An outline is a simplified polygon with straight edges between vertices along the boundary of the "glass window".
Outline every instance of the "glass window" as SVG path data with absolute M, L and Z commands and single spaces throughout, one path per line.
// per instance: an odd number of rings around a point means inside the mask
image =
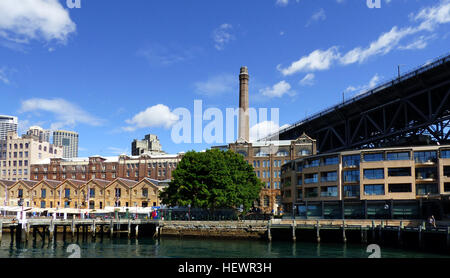
M 307 184 L 313 183 L 317 183 L 318 181 L 318 174 L 316 173 L 312 174 L 309 174 L 305 175 L 304 183 Z
M 367 179 L 384 179 L 384 169 L 365 169 L 364 172 L 364 178 Z
M 416 194 L 419 195 L 437 194 L 438 194 L 438 185 L 433 183 L 434 184 L 416 184 Z M 448 187 L 447 189 L 449 189 Z
M 410 160 L 410 152 L 396 152 L 392 153 L 388 153 L 387 156 L 387 160 Z
M 436 151 L 423 151 L 421 152 L 414 152 L 414 158 L 416 163 L 436 162 L 437 162 L 437 155 Z
M 344 182 L 359 182 L 360 178 L 360 171 L 358 170 L 352 170 L 350 171 L 345 171 L 343 172 L 344 176 Z
M 314 159 L 316 160 L 307 161 L 307 163 L 305 163 L 304 168 L 316 167 L 320 166 L 319 165 L 320 160 L 318 159 Z
M 450 158 L 450 150 L 441 150 L 441 158 Z
M 344 191 L 343 193 L 344 197 L 359 197 L 360 195 L 360 186 L 358 185 L 347 185 L 349 186 L 344 186 Z
M 316 187 L 312 188 L 306 188 L 305 191 L 305 197 L 307 198 L 311 198 L 318 197 L 318 188 Z
M 46 189 L 41 189 L 41 196 L 42 198 L 46 198 Z
M 338 193 L 337 186 L 331 186 L 327 187 L 322 187 L 321 190 L 321 197 L 337 197 L 338 195 Z
M 89 191 L 89 196 L 91 197 L 95 197 L 95 189 L 94 188 L 90 188 Z
M 342 161 L 343 159 L 343 166 L 346 167 L 358 167 L 360 163 L 360 155 L 350 155 L 348 156 L 343 156 Z
M 415 169 L 416 173 L 416 179 L 435 179 L 437 176 L 437 168 L 435 167 L 424 167 L 422 168 L 417 168 Z M 445 174 L 445 166 L 444 168 L 444 176 Z
M 368 162 L 377 161 L 382 161 L 384 160 L 383 155 L 383 153 L 367 153 L 369 154 L 364 154 L 364 161 Z
M 412 192 L 412 188 L 411 183 L 404 183 L 400 184 L 389 184 L 388 186 L 389 192 L 395 193 Z
M 65 189 L 65 196 L 66 198 L 70 197 L 70 189 Z
M 411 176 L 411 168 L 409 167 L 405 167 L 403 168 L 389 168 L 388 171 L 388 176 L 394 177 L 403 176 Z
M 335 171 L 331 172 L 329 172 L 321 173 L 321 182 L 333 182 L 337 181 L 337 172 Z
M 376 184 L 374 185 L 364 185 L 364 194 L 367 195 L 384 195 L 384 185 L 382 184 Z
M 335 157 L 328 157 L 324 159 L 323 164 L 324 165 L 334 165 L 339 164 L 339 161 L 338 156 L 333 156 Z

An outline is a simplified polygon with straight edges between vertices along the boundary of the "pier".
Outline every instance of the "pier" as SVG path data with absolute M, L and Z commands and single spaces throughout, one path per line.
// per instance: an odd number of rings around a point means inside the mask
M 450 223 L 444 222 L 438 222 L 436 227 L 431 227 L 421 220 L 372 220 L 362 219 L 342 220 L 284 219 L 229 221 L 172 221 L 140 219 L 29 219 L 23 222 L 13 219 L 0 219 L 0 243 L 5 234 L 9 234 L 12 240 L 23 242 L 39 239 L 52 241 L 57 234 L 61 234 L 65 240 L 68 235 L 72 238 L 102 237 L 106 236 L 135 238 L 142 237 L 155 238 L 171 236 L 176 237 L 199 237 L 255 239 L 272 241 L 279 240 L 320 242 L 347 242 L 368 244 L 375 243 L 380 244 L 389 243 L 399 246 L 408 246 L 427 247 L 434 246 L 450 251 Z
M 124 234 L 130 237 L 138 238 L 139 235 L 144 236 L 154 230 L 159 226 L 159 220 L 129 219 L 73 219 L 69 220 L 57 219 L 28 219 L 25 221 L 21 221 L 9 219 L 0 219 L 0 243 L 4 233 L 9 233 L 12 240 L 20 241 L 24 242 L 30 240 L 35 240 L 39 237 L 43 240 L 53 240 L 57 233 L 62 233 L 64 240 L 69 233 L 74 238 L 85 238 L 89 236 L 94 237 L 101 236 L 119 237 Z

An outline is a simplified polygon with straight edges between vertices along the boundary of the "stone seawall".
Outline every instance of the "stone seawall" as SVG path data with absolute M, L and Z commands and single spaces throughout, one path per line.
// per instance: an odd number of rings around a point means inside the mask
M 268 228 L 268 221 L 213 221 L 209 222 L 191 221 L 165 221 L 160 224 L 159 230 L 160 236 L 192 237 L 226 238 L 261 239 L 266 237 Z

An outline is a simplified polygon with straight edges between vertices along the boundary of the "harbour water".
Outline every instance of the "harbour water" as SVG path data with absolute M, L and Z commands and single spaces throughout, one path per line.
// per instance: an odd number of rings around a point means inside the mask
M 71 257 L 92 258 L 368 258 L 372 253 L 367 251 L 368 245 L 360 244 L 325 243 L 320 244 L 307 242 L 274 241 L 272 242 L 252 240 L 235 240 L 162 238 L 156 240 L 149 238 L 134 239 L 120 238 L 103 238 L 78 240 L 64 240 L 58 236 L 56 240 L 50 242 L 37 240 L 25 243 L 11 242 L 10 237 L 4 236 L 0 246 L 0 258 L 67 258 Z M 425 252 L 380 246 L 380 256 L 384 258 L 450 258 L 448 255 L 430 252 Z

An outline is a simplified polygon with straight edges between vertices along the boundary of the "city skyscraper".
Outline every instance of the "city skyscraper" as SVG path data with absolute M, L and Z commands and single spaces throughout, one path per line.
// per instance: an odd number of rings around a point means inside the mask
M 53 132 L 53 144 L 57 146 L 62 146 L 63 148 L 63 158 L 69 158 L 78 157 L 78 145 L 79 137 L 78 133 L 71 131 L 58 130 Z
M 18 125 L 18 118 L 13 116 L 1 115 L 0 116 L 0 140 L 6 140 L 8 132 L 12 131 L 13 132 L 17 133 Z

